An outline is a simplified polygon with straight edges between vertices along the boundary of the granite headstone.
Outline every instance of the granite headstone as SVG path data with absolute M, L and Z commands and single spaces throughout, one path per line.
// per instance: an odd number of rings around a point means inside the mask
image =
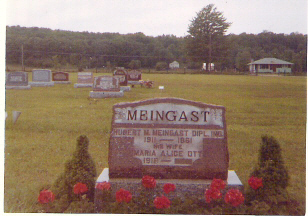
M 53 72 L 52 75 L 52 80 L 57 84 L 70 84 L 71 82 L 69 80 L 69 73 L 63 72 Z
M 128 84 L 135 85 L 136 85 L 140 84 L 139 80 L 142 80 L 142 75 L 141 71 L 135 70 L 131 70 L 133 71 L 128 71 Z
M 28 82 L 28 73 L 24 72 L 11 72 L 6 74 L 6 89 L 31 89 L 31 87 Z
M 180 99 L 174 98 L 161 98 L 132 103 L 123 103 L 114 105 L 113 112 L 112 130 L 109 147 L 109 173 L 111 178 L 125 177 L 130 178 L 142 177 L 144 175 L 151 175 L 157 178 L 168 179 L 211 179 L 216 178 L 227 179 L 229 161 L 225 115 L 225 108 L 221 106 L 212 105 Z
M 78 72 L 78 76 L 77 83 L 74 84 L 75 89 L 76 88 L 89 87 L 93 87 L 93 83 L 94 79 L 93 74 L 92 72 Z
M 154 176 L 156 180 L 156 187 L 153 189 L 154 193 L 148 195 L 155 199 L 155 192 L 159 194 L 166 183 L 173 183 L 176 187 L 176 192 L 168 195 L 171 200 L 175 198 L 186 199 L 185 197 L 193 196 L 204 197 L 205 190 L 210 187 L 211 183 L 214 178 L 223 179 L 226 183 L 226 187 L 222 193 L 226 193 L 229 188 L 236 188 L 243 191 L 244 187 L 234 170 L 228 170 L 229 160 L 226 119 L 224 107 L 176 98 L 158 98 L 129 103 L 121 103 L 113 105 L 113 112 L 112 125 L 109 144 L 109 168 L 105 168 L 97 179 L 97 183 L 106 181 L 110 182 L 113 196 L 120 188 L 128 189 L 134 196 L 138 196 L 142 190 L 141 178 L 146 175 Z M 95 197 L 95 204 L 98 209 L 102 209 L 102 199 L 99 195 Z
M 42 87 L 54 86 L 54 82 L 52 80 L 52 74 L 51 70 L 43 69 L 34 69 L 32 72 L 32 82 L 28 83 L 32 86 L 44 86 Z
M 119 79 L 119 82 L 121 91 L 130 91 L 130 86 L 126 86 L 128 85 L 128 78 L 127 71 L 122 67 L 117 67 L 115 71 L 113 72 L 113 76 Z
M 120 80 L 115 77 L 111 76 L 98 76 L 100 77 L 95 77 L 93 87 L 93 91 L 90 92 L 90 97 L 93 98 L 98 98 L 117 97 L 121 97 L 124 95 L 122 91 L 120 91 L 119 81 Z

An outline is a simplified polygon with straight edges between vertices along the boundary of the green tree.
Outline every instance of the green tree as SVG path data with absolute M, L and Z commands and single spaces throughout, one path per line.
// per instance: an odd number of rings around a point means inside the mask
M 237 54 L 236 59 L 236 66 L 240 71 L 244 72 L 248 70 L 248 65 L 246 65 L 250 62 L 251 58 L 250 53 L 248 50 L 245 50 L 241 51 Z
M 132 69 L 140 69 L 141 67 L 141 61 L 139 60 L 132 60 L 128 65 L 129 68 Z
M 188 56 L 198 56 L 197 58 L 205 60 L 207 67 L 211 63 L 217 60 L 218 55 L 222 53 L 221 47 L 224 45 L 224 35 L 231 23 L 226 22 L 226 18 L 223 16 L 222 12 L 217 11 L 213 4 L 209 4 L 201 10 L 193 20 L 189 26 L 188 34 L 190 34 L 186 37 L 188 52 Z M 205 69 L 208 70 L 208 68 Z

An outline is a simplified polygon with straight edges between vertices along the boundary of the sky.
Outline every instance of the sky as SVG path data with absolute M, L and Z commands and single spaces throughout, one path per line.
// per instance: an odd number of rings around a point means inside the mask
M 25 27 L 42 27 L 47 28 L 74 31 L 102 32 L 116 32 L 123 34 L 141 32 L 148 36 L 169 35 L 174 35 L 181 37 L 188 35 L 188 27 L 192 20 L 202 8 L 210 4 L 214 4 L 218 11 L 222 12 L 227 21 L 232 23 L 226 34 L 240 34 L 244 32 L 256 34 L 266 31 L 289 34 L 295 32 L 307 34 L 307 0 L 210 0 L 100 0 L 6 0 L 6 19 L 5 24 L 9 26 L 18 25 Z

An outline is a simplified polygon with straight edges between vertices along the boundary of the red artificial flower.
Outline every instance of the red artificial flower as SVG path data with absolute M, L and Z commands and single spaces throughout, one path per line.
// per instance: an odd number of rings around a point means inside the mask
M 53 202 L 55 198 L 55 196 L 52 191 L 46 189 L 41 191 L 40 192 L 38 199 L 38 203 L 39 202 L 43 204 L 46 203 Z
M 127 203 L 131 201 L 132 197 L 131 193 L 128 191 L 121 188 L 121 189 L 116 192 L 116 201 L 120 203 L 122 202 L 126 202 Z
M 232 206 L 236 207 L 243 203 L 244 201 L 244 197 L 242 193 L 237 189 L 230 189 L 226 194 L 225 198 L 225 202 L 232 205 Z
M 170 201 L 167 197 L 163 196 L 159 197 L 156 197 L 154 201 L 154 204 L 157 209 L 160 209 L 169 208 L 171 203 Z
M 220 190 L 220 189 L 224 189 L 226 185 L 226 184 L 223 180 L 219 179 L 215 179 L 215 177 L 212 181 L 210 188 L 214 188 Z
M 108 190 L 106 191 L 110 190 L 111 186 L 109 182 L 103 181 L 105 182 L 101 182 L 96 185 L 96 188 L 103 191 L 104 190 Z
M 251 176 L 249 180 L 248 179 L 248 183 L 252 189 L 256 190 L 261 187 L 263 187 L 263 183 L 262 178 L 258 178 L 258 177 Z
M 146 175 L 147 176 L 143 176 L 142 181 L 143 186 L 146 188 L 154 188 L 156 185 L 156 181 L 154 177 Z
M 209 188 L 211 189 L 207 189 L 205 192 L 205 198 L 207 203 L 210 203 L 212 199 L 214 200 L 218 199 L 222 197 L 222 195 L 219 189 L 215 188 Z
M 77 183 L 76 185 L 75 183 L 73 190 L 75 194 L 83 194 L 87 192 L 88 190 L 88 188 L 86 184 L 81 183 Z
M 167 194 L 171 193 L 170 192 L 175 190 L 176 188 L 176 186 L 174 184 L 170 183 L 166 183 L 163 188 L 164 192 Z

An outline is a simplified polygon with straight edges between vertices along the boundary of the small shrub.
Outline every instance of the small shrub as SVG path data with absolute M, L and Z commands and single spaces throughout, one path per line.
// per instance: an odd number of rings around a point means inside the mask
M 155 69 L 158 71 L 161 71 L 167 69 L 168 66 L 166 62 L 157 62 L 156 67 L 155 65 Z
M 54 183 L 53 188 L 56 194 L 56 199 L 64 199 L 64 205 L 68 205 L 74 201 L 79 201 L 84 194 L 90 202 L 94 201 L 95 182 L 96 172 L 95 164 L 88 152 L 89 141 L 87 137 L 83 135 L 78 137 L 76 149 L 73 155 L 72 159 L 66 162 L 65 167 L 64 173 L 62 173 Z M 79 185 L 86 185 L 87 190 L 81 189 Z M 74 187 L 75 185 L 75 193 L 78 188 L 78 192 L 82 191 L 82 195 L 81 193 L 74 194 Z M 78 187 L 76 190 L 76 185 Z M 61 209 L 64 207 L 62 205 Z
M 263 201 L 269 204 L 276 204 L 287 201 L 288 197 L 286 190 L 288 183 L 289 177 L 282 158 L 280 145 L 274 137 L 263 136 L 261 146 L 259 152 L 259 160 L 257 166 L 251 174 L 250 182 L 254 178 L 262 179 L 262 188 L 260 182 L 258 187 L 255 185 L 250 188 L 247 193 L 247 201 L 251 202 L 254 200 Z

